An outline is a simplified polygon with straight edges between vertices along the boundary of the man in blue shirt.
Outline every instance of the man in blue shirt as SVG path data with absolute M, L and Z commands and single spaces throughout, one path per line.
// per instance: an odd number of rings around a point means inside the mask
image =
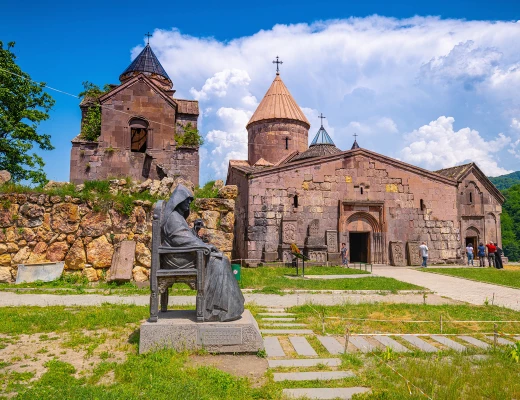
M 485 253 L 486 249 L 483 243 L 479 243 L 478 250 L 477 248 L 478 252 L 477 255 L 478 255 L 480 263 L 480 267 L 485 267 Z

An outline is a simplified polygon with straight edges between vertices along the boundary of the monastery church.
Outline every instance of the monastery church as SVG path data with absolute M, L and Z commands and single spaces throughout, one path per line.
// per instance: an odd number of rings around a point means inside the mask
M 308 139 L 310 124 L 277 72 L 275 79 L 246 126 L 248 134 L 248 160 L 230 160 L 226 184 L 238 185 L 239 192 L 235 212 L 234 259 L 247 259 L 249 264 L 281 260 L 288 263 L 292 259 L 290 245 L 294 242 L 314 263 L 339 262 L 340 243 L 346 243 L 349 253 L 350 262 L 387 263 L 393 265 L 421 265 L 418 247 L 423 240 L 428 245 L 430 262 L 462 263 L 467 242 L 476 247 L 479 242 L 493 241 L 501 244 L 500 216 L 504 198 L 478 167 L 473 163 L 435 171 L 429 171 L 360 147 L 355 140 L 351 149 L 344 151 L 338 149 L 322 125 L 309 146 Z

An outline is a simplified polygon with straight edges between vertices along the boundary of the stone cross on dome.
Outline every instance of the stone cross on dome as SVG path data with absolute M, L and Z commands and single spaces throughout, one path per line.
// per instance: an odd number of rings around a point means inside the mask
M 144 35 L 147 36 L 147 44 L 149 44 L 149 41 L 150 37 L 154 36 L 148 32 L 148 33 Z
M 351 150 L 353 150 L 359 148 L 360 148 L 360 147 L 357 142 L 357 135 L 358 137 L 357 133 L 354 133 L 355 140 L 351 148 Z
M 324 114 L 320 113 L 321 114 L 317 117 L 320 118 L 321 122 L 321 127 L 323 127 L 323 119 L 327 118 L 326 117 L 322 115 Z
M 279 65 L 284 63 L 282 62 L 284 61 L 279 61 L 279 57 L 277 55 L 276 57 L 276 61 L 271 62 L 274 64 L 277 64 L 276 69 L 276 74 L 279 75 Z

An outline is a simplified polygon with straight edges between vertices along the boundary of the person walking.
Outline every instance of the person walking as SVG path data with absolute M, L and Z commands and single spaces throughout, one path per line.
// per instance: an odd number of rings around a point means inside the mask
M 468 262 L 468 266 L 471 265 L 473 266 L 474 265 L 473 261 L 474 257 L 474 251 L 472 243 L 469 243 L 466 248 L 467 258 Z
M 428 248 L 425 242 L 421 242 L 423 243 L 419 246 L 419 253 L 423 260 L 421 267 L 425 268 L 427 267 L 428 253 Z
M 480 267 L 485 267 L 485 253 L 486 249 L 483 243 L 479 243 L 478 249 L 478 253 Z
M 342 243 L 340 252 L 342 261 L 342 265 L 344 265 L 348 266 L 348 260 L 347 253 L 348 255 L 348 250 L 345 243 Z
M 488 254 L 488 259 L 489 267 L 492 267 L 496 268 L 495 262 L 495 258 L 496 248 L 493 243 L 493 242 L 490 241 L 486 246 Z
M 502 257 L 503 253 L 502 249 L 500 247 L 499 248 L 497 243 L 494 243 L 495 247 L 496 247 L 495 258 L 495 265 L 497 269 L 503 269 Z

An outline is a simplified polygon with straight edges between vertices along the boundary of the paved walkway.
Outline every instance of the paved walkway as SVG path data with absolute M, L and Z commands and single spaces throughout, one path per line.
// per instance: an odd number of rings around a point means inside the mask
M 445 296 L 452 299 L 466 302 L 477 305 L 483 305 L 487 298 L 491 305 L 494 294 L 494 300 L 493 304 L 520 311 L 520 289 L 516 289 L 485 283 L 472 281 L 455 277 L 437 274 L 428 273 L 408 268 L 384 266 L 374 266 L 373 271 L 374 275 L 392 278 L 409 283 L 425 287 L 440 296 Z
M 246 303 L 269 307 L 289 307 L 309 303 L 327 305 L 337 305 L 347 303 L 357 304 L 362 303 L 399 303 L 422 304 L 424 300 L 422 294 L 388 294 L 384 295 L 378 294 L 353 294 L 323 293 L 317 294 L 305 293 L 288 294 L 284 295 L 244 293 Z M 149 296 L 138 295 L 126 296 L 85 294 L 81 295 L 28 294 L 20 294 L 9 292 L 0 292 L 0 306 L 50 306 L 61 305 L 94 306 L 107 303 L 114 304 L 131 304 L 149 306 Z M 169 305 L 195 305 L 195 296 L 169 296 Z M 428 304 L 453 304 L 452 300 L 429 294 L 427 300 Z

